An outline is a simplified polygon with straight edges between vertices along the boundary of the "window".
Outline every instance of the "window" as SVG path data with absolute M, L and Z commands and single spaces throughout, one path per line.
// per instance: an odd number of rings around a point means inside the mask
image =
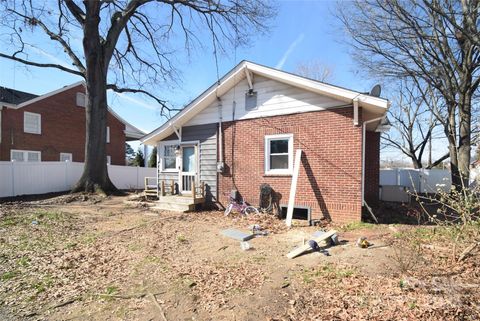
M 11 150 L 11 161 L 22 162 L 40 162 L 41 160 L 41 152 L 37 151 L 14 150 Z
M 111 156 L 109 155 L 107 155 L 107 165 L 111 165 Z
M 107 126 L 106 131 L 106 142 L 109 143 L 110 143 L 110 128 L 111 127 Z
M 72 154 L 73 153 L 60 153 L 60 161 L 63 162 L 67 162 L 65 161 L 71 162 L 73 157 Z
M 245 95 L 245 110 L 252 110 L 257 108 L 257 92 L 255 91 L 249 90 Z
M 162 142 L 159 146 L 158 150 L 160 151 L 159 156 L 161 163 L 162 172 L 163 171 L 167 171 L 173 172 L 177 170 L 176 167 L 176 163 L 177 157 L 175 151 L 176 148 L 178 144 L 179 143 L 171 141 L 169 142 Z
M 24 112 L 24 132 L 27 133 L 37 134 L 41 134 L 41 115 L 36 113 Z
M 86 107 L 86 96 L 85 94 L 81 92 L 77 92 L 76 95 L 76 105 L 79 107 Z
M 282 134 L 280 135 L 269 135 L 265 136 L 265 174 L 276 175 L 291 175 L 293 171 L 293 134 Z

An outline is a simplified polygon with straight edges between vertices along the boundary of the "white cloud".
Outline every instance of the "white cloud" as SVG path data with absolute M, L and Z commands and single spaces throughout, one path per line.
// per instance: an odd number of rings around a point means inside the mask
M 305 36 L 304 33 L 301 33 L 290 45 L 281 58 L 275 67 L 277 69 L 282 69 L 287 60 L 296 47 L 302 42 Z
M 151 110 L 157 111 L 159 108 L 152 104 L 150 104 L 142 100 L 135 98 L 132 97 L 124 93 L 122 93 L 112 92 L 118 97 L 129 102 L 133 103 L 138 106 Z

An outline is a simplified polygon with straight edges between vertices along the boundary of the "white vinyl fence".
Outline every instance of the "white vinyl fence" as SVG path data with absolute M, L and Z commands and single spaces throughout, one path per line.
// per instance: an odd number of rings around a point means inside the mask
M 451 179 L 449 170 L 437 169 L 421 169 L 397 168 L 395 169 L 384 169 L 380 170 L 380 182 L 381 190 L 380 199 L 387 201 L 399 201 L 406 202 L 410 197 L 408 192 L 415 193 L 437 193 L 439 190 L 449 192 L 451 188 Z
M 83 170 L 83 163 L 71 162 L 16 162 L 0 161 L 0 197 L 5 197 L 21 195 L 38 194 L 66 191 L 70 190 L 80 177 Z M 144 177 L 156 177 L 156 168 L 147 168 L 126 166 L 108 165 L 108 170 L 110 178 L 117 188 L 122 189 L 144 189 Z

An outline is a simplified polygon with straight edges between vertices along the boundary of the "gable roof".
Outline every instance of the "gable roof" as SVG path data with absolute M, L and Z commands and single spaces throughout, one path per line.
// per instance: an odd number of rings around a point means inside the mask
M 349 104 L 353 104 L 353 100 L 357 100 L 360 107 L 364 108 L 370 113 L 376 115 L 384 115 L 389 105 L 388 99 L 372 96 L 368 94 L 332 85 L 276 69 L 244 60 L 237 65 L 185 107 L 173 117 L 158 128 L 139 140 L 145 144 L 152 144 L 170 135 L 174 132 L 173 126 L 180 127 L 204 109 L 246 77 L 249 72 L 296 87 L 322 95 L 330 97 Z
M 17 90 L 10 88 L 0 86 L 0 102 L 2 103 L 11 104 L 16 105 L 14 104 L 19 104 L 39 96 L 37 95 Z
M 65 86 L 56 90 L 52 91 L 42 95 L 36 95 L 4 87 L 0 87 L 0 103 L 3 101 L 8 108 L 19 109 L 39 101 L 76 87 L 81 86 L 85 87 L 85 81 L 80 81 L 69 85 Z M 136 140 L 144 136 L 145 132 L 137 128 L 126 121 L 115 112 L 113 110 L 109 105 L 107 110 L 116 118 L 125 125 L 125 132 L 127 140 Z M 4 101 L 2 88 L 8 89 L 5 92 L 5 99 Z M 13 93 L 18 97 L 16 100 L 11 98 Z

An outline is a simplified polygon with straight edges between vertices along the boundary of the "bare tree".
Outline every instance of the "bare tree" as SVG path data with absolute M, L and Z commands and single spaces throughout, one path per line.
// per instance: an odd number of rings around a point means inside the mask
M 431 111 L 437 101 L 428 98 L 419 93 L 415 85 L 405 81 L 401 81 L 395 91 L 397 95 L 393 100 L 392 107 L 388 110 L 388 115 L 392 125 L 392 129 L 388 132 L 382 135 L 382 142 L 384 146 L 396 149 L 402 153 L 410 159 L 414 168 L 431 168 L 436 166 L 449 157 L 449 151 L 433 162 L 431 158 L 431 148 L 432 139 L 441 138 L 438 134 L 440 123 Z M 426 152 L 428 152 L 428 160 L 425 165 L 424 158 Z
M 419 90 L 439 100 L 442 110 L 432 112 L 442 124 L 449 144 L 450 162 L 453 184 L 459 187 L 468 186 L 472 128 L 472 101 L 480 83 L 479 71 L 480 63 L 479 45 L 466 33 L 478 34 L 478 0 L 389 0 L 356 0 L 339 9 L 339 17 L 349 34 L 353 48 L 353 55 L 361 66 L 375 76 L 397 79 L 407 78 L 416 83 Z M 428 93 L 426 88 L 432 88 L 433 92 Z
M 216 51 L 225 49 L 230 45 L 243 45 L 249 38 L 250 30 L 266 31 L 266 23 L 273 13 L 273 7 L 261 0 L 240 1 L 230 0 L 220 1 L 198 0 L 121 0 L 117 1 L 77 0 L 38 1 L 19 0 L 15 1 L 1 1 L 0 6 L 2 32 L 0 38 L 2 45 L 0 57 L 16 61 L 30 66 L 54 68 L 79 76 L 85 80 L 87 95 L 85 161 L 83 174 L 73 191 L 99 191 L 110 192 L 116 190 L 108 176 L 106 160 L 107 89 L 122 93 L 140 93 L 147 96 L 160 106 L 162 115 L 167 115 L 174 110 L 151 90 L 162 81 L 173 79 L 177 76 L 177 68 L 173 60 L 175 56 L 172 40 L 184 42 L 184 50 L 189 50 L 196 45 L 201 45 L 201 33 L 206 31 Z M 33 60 L 32 55 L 41 45 L 60 48 L 71 62 L 71 66 Z M 81 39 L 81 45 L 75 46 L 76 39 Z M 45 40 L 36 45 L 38 39 Z
M 325 64 L 318 60 L 312 60 L 310 61 L 299 62 L 294 69 L 294 73 L 299 75 L 305 77 L 323 82 L 327 82 L 332 81 L 333 77 L 333 68 Z

